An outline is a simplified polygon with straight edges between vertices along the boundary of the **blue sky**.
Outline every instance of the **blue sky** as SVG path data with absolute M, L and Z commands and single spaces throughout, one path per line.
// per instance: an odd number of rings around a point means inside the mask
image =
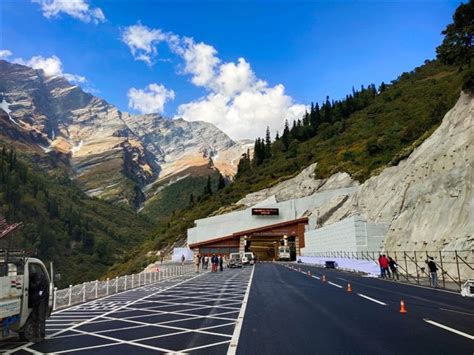
M 54 56 L 62 62 L 62 72 L 83 76 L 88 80 L 81 85 L 93 89 L 96 94 L 125 111 L 136 112 L 158 112 L 170 117 L 178 114 L 189 120 L 205 120 L 215 124 L 235 138 L 253 138 L 264 133 L 264 128 L 269 124 L 273 130 L 280 129 L 284 119 L 293 119 L 312 101 L 322 101 L 327 94 L 332 98 L 342 98 L 354 86 L 393 81 L 400 73 L 410 70 L 435 56 L 435 48 L 442 40 L 441 32 L 450 21 L 459 1 L 305 1 L 175 1 L 75 0 L 88 6 L 86 11 L 62 11 L 60 4 L 48 14 L 44 8 L 54 0 L 5 0 L 0 5 L 0 49 L 11 51 L 10 61 L 20 58 L 26 63 L 36 55 L 44 59 Z M 133 44 L 123 42 L 123 35 L 132 25 L 155 34 L 159 32 L 166 38 L 151 43 L 152 52 L 131 53 Z M 202 48 L 215 62 L 201 61 Z M 212 78 L 203 80 L 204 70 L 212 70 Z M 153 64 L 137 59 L 140 53 L 146 55 Z M 136 110 L 129 106 L 131 94 L 134 98 Z M 185 37 L 193 37 L 193 43 L 185 42 Z M 219 75 L 227 67 L 227 75 Z M 134 97 L 129 91 L 136 88 Z

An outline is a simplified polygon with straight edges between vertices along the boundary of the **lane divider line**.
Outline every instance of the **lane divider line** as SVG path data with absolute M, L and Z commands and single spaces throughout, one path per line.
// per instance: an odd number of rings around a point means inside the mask
M 342 289 L 343 287 L 340 285 L 333 283 L 329 281 L 328 280 L 328 284 L 330 284 L 331 285 Z
M 474 340 L 474 336 L 458 330 L 452 328 L 436 322 L 428 319 L 422 319 L 426 322 L 433 325 L 451 332 L 462 336 L 467 338 L 471 340 Z
M 320 277 L 313 275 L 312 274 L 312 278 L 314 278 L 318 280 L 320 280 Z
M 385 303 L 370 297 L 359 293 L 357 295 L 361 297 L 376 303 L 384 306 L 387 306 L 387 304 Z
M 250 277 L 242 304 L 236 323 L 232 337 L 230 343 L 228 350 L 227 355 L 235 355 L 236 353 L 239 339 L 246 309 L 248 302 L 250 291 L 251 286 L 256 266 L 254 264 Z

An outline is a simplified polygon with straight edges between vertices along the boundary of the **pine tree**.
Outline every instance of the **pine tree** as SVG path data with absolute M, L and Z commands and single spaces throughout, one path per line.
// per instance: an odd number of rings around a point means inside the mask
M 286 119 L 285 122 L 283 133 L 281 138 L 285 151 L 288 149 L 290 138 L 290 132 L 288 122 Z
M 449 65 L 457 65 L 462 66 L 467 64 L 470 68 L 471 61 L 474 56 L 474 48 L 473 44 L 474 32 L 474 1 L 470 0 L 468 3 L 460 5 L 456 10 L 453 16 L 453 23 L 449 24 L 442 33 L 445 37 L 442 43 L 436 50 L 438 59 L 443 63 Z
M 223 189 L 226 185 L 226 182 L 223 176 L 219 173 L 219 178 L 218 185 L 217 189 L 219 190 Z
M 267 159 L 271 157 L 271 139 L 269 126 L 267 126 L 266 134 L 265 139 L 265 159 Z

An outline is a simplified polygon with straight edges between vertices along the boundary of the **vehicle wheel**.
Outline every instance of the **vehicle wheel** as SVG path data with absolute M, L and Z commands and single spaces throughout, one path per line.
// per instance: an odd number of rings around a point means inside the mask
M 23 341 L 32 342 L 37 342 L 41 340 L 42 339 L 38 339 L 35 333 L 35 326 L 34 321 L 33 321 L 31 316 L 30 316 L 24 326 L 21 332 L 19 332 L 20 339 Z

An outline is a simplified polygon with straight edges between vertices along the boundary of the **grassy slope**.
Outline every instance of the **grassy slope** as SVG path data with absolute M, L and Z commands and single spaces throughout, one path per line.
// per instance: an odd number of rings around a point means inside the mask
M 317 174 L 321 179 L 339 171 L 346 171 L 362 182 L 386 166 L 396 164 L 406 156 L 435 130 L 445 113 L 455 104 L 461 89 L 464 73 L 432 61 L 416 69 L 410 73 L 405 73 L 396 80 L 367 107 L 351 115 L 346 122 L 345 130 L 339 133 L 339 126 L 327 127 L 319 131 L 315 137 L 298 144 L 296 154 L 287 152 L 275 151 L 273 157 L 238 179 L 232 184 L 194 207 L 178 212 L 169 223 L 159 224 L 152 237 L 141 246 L 133 251 L 126 262 L 117 264 L 109 271 L 111 275 L 138 270 L 153 259 L 143 257 L 148 251 L 162 248 L 178 240 L 185 240 L 187 228 L 192 227 L 195 219 L 204 218 L 220 208 L 234 203 L 247 194 L 264 188 L 295 175 L 303 168 L 314 162 L 318 161 Z

